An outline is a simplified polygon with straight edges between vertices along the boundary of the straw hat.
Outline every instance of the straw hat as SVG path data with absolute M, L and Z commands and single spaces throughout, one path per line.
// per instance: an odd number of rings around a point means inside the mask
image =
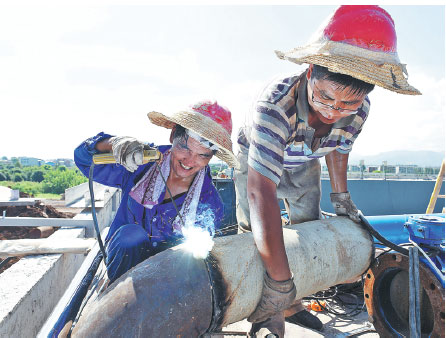
M 209 141 L 218 146 L 216 156 L 227 163 L 231 167 L 238 167 L 238 161 L 232 150 L 232 143 L 231 139 L 232 127 L 231 112 L 227 109 L 217 104 L 218 102 L 202 101 L 195 104 L 188 109 L 169 115 L 165 115 L 161 113 L 153 111 L 147 114 L 151 122 L 156 125 L 171 129 L 177 124 L 194 132 Z
M 344 74 L 398 93 L 412 95 L 420 95 L 421 93 L 407 82 L 407 72 L 405 64 L 400 63 L 397 51 L 397 39 L 393 20 L 387 12 L 378 6 L 348 5 L 350 6 L 340 6 L 329 19 L 327 24 L 322 26 L 310 43 L 303 47 L 298 47 L 288 52 L 275 51 L 279 58 L 288 60 L 298 64 L 307 63 L 327 67 L 329 71 Z

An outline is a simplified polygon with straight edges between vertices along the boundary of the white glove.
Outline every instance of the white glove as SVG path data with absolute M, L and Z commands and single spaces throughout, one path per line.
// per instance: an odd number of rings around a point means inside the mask
M 144 144 L 132 137 L 124 136 L 119 136 L 110 138 L 110 142 L 112 146 L 113 155 L 117 163 L 123 165 L 128 171 L 133 172 L 137 170 L 138 166 L 143 164 L 143 154 Z

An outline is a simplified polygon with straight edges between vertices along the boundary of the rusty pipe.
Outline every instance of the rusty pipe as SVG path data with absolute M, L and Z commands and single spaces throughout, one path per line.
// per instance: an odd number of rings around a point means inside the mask
M 185 252 L 182 245 L 169 249 L 146 260 L 122 276 L 96 300 L 87 305 L 72 333 L 72 337 L 97 337 L 110 336 L 117 337 L 198 336 L 244 319 L 253 311 L 260 298 L 263 274 L 263 266 L 251 233 L 246 233 L 225 237 L 215 238 L 213 248 L 206 260 L 193 258 L 192 254 Z M 290 226 L 283 229 L 285 245 L 291 270 L 294 273 L 298 299 L 362 274 L 369 266 L 374 253 L 373 241 L 368 232 L 359 225 L 345 217 L 335 217 L 330 219 L 314 221 Z

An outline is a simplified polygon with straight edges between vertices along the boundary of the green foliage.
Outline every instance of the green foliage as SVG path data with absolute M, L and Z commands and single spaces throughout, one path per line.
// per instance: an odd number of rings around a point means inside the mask
M 38 193 L 33 196 L 37 198 L 50 199 L 55 199 L 60 200 L 61 198 L 60 194 L 44 193 Z
M 9 171 L 4 170 L 3 172 L 2 170 L 2 173 L 6 178 L 7 181 L 10 181 L 11 180 L 11 176 L 9 172 Z
M 17 159 L 15 159 L 14 162 L 14 167 L 21 168 L 22 168 L 22 166 L 19 160 Z
M 32 172 L 32 173 L 30 177 L 31 181 L 36 182 L 42 182 L 44 179 L 44 172 L 40 170 L 39 170 Z
M 52 170 L 44 173 L 44 179 L 42 182 L 43 188 L 43 192 L 48 193 L 52 193 L 59 194 L 64 193 L 67 188 L 78 185 L 87 181 L 85 177 L 76 170 L 68 170 L 62 171 L 56 170 Z
M 27 166 L 22 168 L 15 166 L 8 166 L 2 170 L 0 170 L 0 185 L 5 186 L 9 186 L 13 189 L 17 189 L 28 194 L 44 196 L 43 194 L 52 198 L 57 198 L 60 194 L 65 192 L 65 189 L 69 188 L 87 181 L 87 180 L 77 168 L 68 168 L 65 166 L 52 167 L 51 165 L 46 165 L 42 166 Z
M 10 182 L 9 187 L 10 185 L 11 189 L 18 190 L 25 193 L 35 196 L 40 193 L 42 192 L 42 187 L 41 183 L 24 181 L 22 182 Z
M 22 175 L 20 174 L 14 174 L 13 177 L 13 181 L 16 182 L 20 182 L 24 180 Z

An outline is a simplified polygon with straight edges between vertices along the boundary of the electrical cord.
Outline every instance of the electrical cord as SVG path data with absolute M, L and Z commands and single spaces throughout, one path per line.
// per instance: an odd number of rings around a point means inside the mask
M 409 251 L 406 249 L 401 247 L 386 239 L 378 232 L 373 228 L 360 210 L 358 210 L 359 216 L 361 220 L 361 222 L 371 234 L 372 235 L 382 243 L 388 247 L 407 256 L 409 256 Z
M 99 228 L 97 218 L 95 207 L 93 185 L 93 181 L 94 163 L 92 162 L 90 167 L 89 174 L 89 189 L 91 201 L 92 215 L 94 227 L 99 245 L 101 251 L 103 256 L 104 261 L 106 261 L 107 256 L 105 250 L 101 237 Z

